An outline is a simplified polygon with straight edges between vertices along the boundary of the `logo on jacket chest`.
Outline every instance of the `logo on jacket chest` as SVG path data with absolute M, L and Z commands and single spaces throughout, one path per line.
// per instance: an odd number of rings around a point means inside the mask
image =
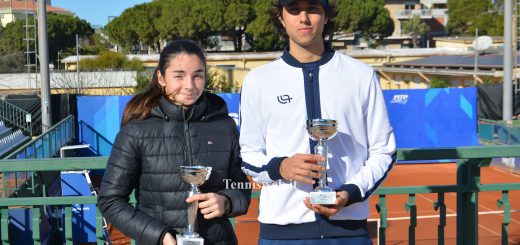
M 291 103 L 292 97 L 289 96 L 291 95 L 285 94 L 283 95 L 281 95 L 277 96 L 277 99 L 280 104 L 284 104 Z

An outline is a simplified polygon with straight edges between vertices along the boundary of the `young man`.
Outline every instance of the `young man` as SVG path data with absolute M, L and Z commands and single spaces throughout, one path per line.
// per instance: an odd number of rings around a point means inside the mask
M 280 0 L 273 6 L 272 17 L 284 36 L 288 39 L 289 45 L 280 59 L 252 70 L 247 76 L 242 87 L 241 102 L 241 134 L 240 141 L 244 172 L 263 185 L 260 200 L 260 244 L 371 244 L 367 229 L 367 218 L 369 214 L 368 198 L 386 177 L 396 158 L 396 147 L 393 131 L 389 121 L 380 86 L 374 70 L 369 66 L 333 50 L 323 40 L 333 30 L 333 19 L 336 15 L 333 4 L 326 0 Z M 316 142 L 310 140 L 306 128 L 306 119 L 336 119 L 338 134 L 327 141 L 329 164 L 326 171 L 328 186 L 336 190 L 336 205 L 310 205 L 309 195 L 323 168 L 317 164 L 322 158 L 312 154 Z

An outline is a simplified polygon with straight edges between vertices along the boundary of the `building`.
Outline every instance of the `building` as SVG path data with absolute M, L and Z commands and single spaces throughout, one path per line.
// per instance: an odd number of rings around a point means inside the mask
M 402 27 L 403 23 L 409 20 L 417 14 L 423 22 L 427 24 L 430 30 L 425 36 L 419 39 L 419 46 L 424 48 L 435 47 L 435 43 L 433 42 L 433 38 L 446 36 L 446 26 L 448 22 L 447 5 L 447 0 L 384 0 L 384 4 L 390 15 L 394 23 L 394 32 L 389 36 L 379 41 L 379 49 L 396 49 L 413 47 L 412 40 L 412 36 L 403 32 Z M 354 33 L 337 33 L 334 37 L 334 41 L 332 45 L 337 48 L 351 50 L 366 49 L 370 47 L 371 40 L 366 40 Z
M 419 74 L 411 67 L 401 71 L 400 76 L 385 68 L 391 64 L 408 62 L 429 57 L 446 56 L 471 56 L 474 52 L 466 50 L 423 48 L 425 49 L 400 49 L 378 50 L 371 49 L 363 50 L 340 50 L 344 53 L 374 67 L 379 72 L 382 87 L 386 89 L 407 88 L 427 88 L 429 84 L 421 81 L 419 86 L 411 86 L 405 87 L 402 79 L 408 78 L 409 73 L 415 76 Z M 281 52 L 252 52 L 230 53 L 207 53 L 207 63 L 211 70 L 217 70 L 226 77 L 227 81 L 240 87 L 244 78 L 249 71 L 254 68 L 272 61 L 281 56 Z M 153 69 L 157 66 L 159 55 L 157 54 L 149 55 L 128 55 L 128 59 L 137 59 L 143 62 L 144 66 Z M 78 57 L 74 56 L 69 56 L 61 61 L 65 70 L 72 71 L 76 70 L 76 66 Z M 79 60 L 91 58 L 96 56 L 79 56 Z M 409 80 L 415 80 L 415 78 Z
M 470 87 L 486 83 L 497 83 L 502 82 L 504 74 L 503 71 L 503 54 L 478 54 L 477 60 L 474 55 L 450 55 L 430 56 L 418 59 L 405 61 L 401 62 L 387 63 L 377 69 L 380 76 L 380 80 L 381 84 L 384 89 L 400 89 L 429 88 L 433 80 L 441 80 L 446 83 L 450 87 Z M 520 69 L 518 65 L 515 65 L 513 71 L 513 78 L 515 82 L 515 86 L 519 86 L 517 81 L 520 79 Z M 520 56 L 516 56 L 516 64 L 520 64 Z
M 37 12 L 37 0 L 0 0 L 0 25 L 4 27 L 9 23 L 13 22 L 20 19 L 24 19 L 27 17 L 34 17 Z M 64 14 L 73 15 L 74 13 L 62 8 L 55 7 L 51 5 L 51 0 L 47 0 L 47 11 L 59 14 Z
M 409 0 L 405 1 L 399 0 L 385 0 L 385 7 L 389 10 L 391 18 L 394 20 L 394 33 L 389 37 L 387 39 L 395 41 L 389 42 L 389 48 L 400 48 L 412 46 L 412 38 L 409 34 L 402 31 L 402 26 L 403 22 L 410 20 L 413 16 L 418 15 L 422 21 L 428 25 L 430 29 L 429 33 L 427 34 L 428 38 L 423 38 L 420 43 L 420 47 L 428 47 L 433 46 L 431 42 L 432 38 L 446 35 L 445 27 L 448 21 L 447 8 L 447 0 Z

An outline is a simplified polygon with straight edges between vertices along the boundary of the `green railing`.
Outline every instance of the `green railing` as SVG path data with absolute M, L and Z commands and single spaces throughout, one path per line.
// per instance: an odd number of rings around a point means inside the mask
M 15 159 L 38 158 L 49 158 L 54 156 L 59 153 L 61 147 L 71 142 L 74 137 L 75 132 L 74 123 L 74 115 L 70 115 L 50 128 L 48 131 L 35 138 L 18 149 L 6 157 L 4 159 Z
M 497 121 L 485 119 L 479 119 L 478 124 L 478 129 L 479 139 L 485 143 L 498 144 L 516 145 L 520 145 L 520 120 L 513 120 L 509 123 L 504 121 Z
M 47 218 L 41 216 L 41 210 L 47 210 L 47 206 L 54 205 L 63 206 L 65 211 L 64 225 L 65 235 L 65 244 L 69 245 L 73 245 L 72 224 L 72 205 L 77 204 L 96 204 L 98 199 L 94 196 L 60 197 L 45 197 L 47 187 L 42 183 L 34 186 L 36 193 L 43 193 L 43 197 L 0 198 L 0 224 L 1 244 L 9 244 L 8 229 L 10 221 L 8 210 L 9 207 L 20 207 L 31 208 L 33 212 L 32 227 L 33 231 L 32 236 L 35 244 L 42 244 L 40 226 L 41 220 Z M 105 169 L 107 158 L 56 158 L 54 159 L 12 159 L 0 161 L 0 171 L 5 174 L 7 172 L 28 172 L 43 173 L 45 172 L 83 170 L 88 169 L 92 170 L 101 169 Z M 101 245 L 104 244 L 103 231 L 103 219 L 97 209 L 96 218 L 96 230 L 97 244 Z
M 31 113 L 24 110 L 4 100 L 0 100 L 0 119 L 5 121 L 10 124 L 14 125 L 14 127 L 22 129 L 28 135 L 32 136 L 32 124 Z
M 57 155 L 59 152 L 61 147 L 66 145 L 74 139 L 74 116 L 70 115 L 52 127 L 45 133 L 35 138 L 7 156 L 3 159 L 23 159 L 50 158 Z M 16 172 L 2 173 L 2 197 L 10 196 L 11 194 L 28 184 L 28 180 L 34 179 L 32 170 L 28 172 Z M 24 187 L 32 188 L 32 185 Z
M 502 243 L 507 244 L 509 232 L 508 227 L 511 215 L 511 205 L 509 201 L 509 192 L 513 190 L 520 190 L 520 183 L 480 184 L 480 168 L 489 166 L 490 158 L 501 157 L 520 157 L 520 146 L 487 146 L 432 149 L 402 149 L 398 151 L 398 160 L 424 160 L 457 159 L 457 183 L 453 185 L 425 186 L 391 187 L 381 188 L 374 193 L 380 197 L 377 206 L 380 215 L 379 244 L 386 244 L 386 229 L 388 225 L 388 208 L 386 204 L 387 195 L 408 194 L 408 201 L 404 205 L 410 213 L 409 240 L 410 244 L 415 244 L 415 229 L 417 222 L 417 207 L 414 199 L 417 194 L 430 193 L 437 193 L 438 197 L 433 208 L 439 211 L 438 244 L 444 244 L 444 230 L 446 223 L 446 214 L 445 193 L 457 193 L 457 245 L 478 244 L 478 193 L 482 191 L 494 191 L 503 193 L 501 199 L 497 200 L 498 206 L 504 209 L 504 216 L 502 224 Z M 0 205 L 1 213 L 0 226 L 3 244 L 8 242 L 7 231 L 9 220 L 6 208 L 14 206 L 27 206 L 35 209 L 33 213 L 38 215 L 39 209 L 49 205 L 64 205 L 66 209 L 65 220 L 66 244 L 72 244 L 72 220 L 71 204 L 87 204 L 96 203 L 96 197 L 26 197 L 24 198 L 0 198 Z M 39 159 L 4 160 L 0 162 L 0 172 L 16 172 L 31 171 L 35 172 L 73 170 L 86 170 L 104 169 L 108 158 L 102 157 L 96 158 Z M 96 219 L 97 223 L 96 230 L 98 244 L 103 244 L 102 219 L 98 212 Z M 41 244 L 38 240 L 40 236 L 38 225 L 33 225 L 33 235 L 36 244 Z M 37 224 L 42 217 L 34 217 L 33 222 Z M 258 193 L 254 191 L 253 198 L 258 198 Z M 46 189 L 46 186 L 38 186 L 34 188 Z
M 94 150 L 97 155 L 102 156 L 109 156 L 112 148 L 112 142 L 111 142 L 89 125 L 83 121 L 78 122 L 78 127 L 79 137 L 78 142 L 86 144 L 90 144 L 90 147 Z
M 520 145 L 514 146 L 503 145 L 505 146 L 484 146 L 438 149 L 405 149 L 398 151 L 398 160 L 405 160 L 409 161 L 422 160 L 457 159 L 457 185 L 421 186 L 397 187 L 389 187 L 381 188 L 374 193 L 379 196 L 379 202 L 376 206 L 380 215 L 379 244 L 386 245 L 386 229 L 388 225 L 388 217 L 386 199 L 387 195 L 405 194 L 409 197 L 405 207 L 410 214 L 409 239 L 410 244 L 415 244 L 415 228 L 417 224 L 417 210 L 415 199 L 415 194 L 437 193 L 438 197 L 433 208 L 439 211 L 438 244 L 444 244 L 444 228 L 446 224 L 446 206 L 444 200 L 445 193 L 456 193 L 457 199 L 457 245 L 478 244 L 478 193 L 482 191 L 498 191 L 502 193 L 502 199 L 497 200 L 499 208 L 504 208 L 504 217 L 502 225 L 502 244 L 508 244 L 508 226 L 510 221 L 511 209 L 508 198 L 510 190 L 520 190 L 520 183 L 480 184 L 480 177 L 481 167 L 488 167 L 492 158 L 501 157 L 520 157 Z

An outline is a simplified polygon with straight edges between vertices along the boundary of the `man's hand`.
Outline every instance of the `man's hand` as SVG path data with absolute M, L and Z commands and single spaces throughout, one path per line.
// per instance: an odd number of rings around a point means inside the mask
M 163 240 L 162 244 L 165 245 L 175 245 L 177 244 L 176 241 L 172 235 L 168 232 L 169 233 L 166 233 L 163 239 Z
M 196 194 L 186 199 L 186 202 L 190 203 L 194 201 L 199 201 L 198 206 L 200 210 L 201 214 L 203 214 L 205 219 L 210 219 L 220 217 L 225 214 L 227 205 L 229 201 L 227 197 L 214 193 L 206 193 L 204 194 Z
M 280 164 L 279 171 L 283 179 L 288 180 L 293 180 L 307 184 L 314 184 L 315 181 L 311 178 L 320 178 L 320 172 L 327 170 L 326 168 L 317 164 L 318 162 L 326 160 L 322 156 L 310 154 L 297 154 L 291 157 L 285 158 Z
M 345 206 L 345 205 L 348 201 L 348 193 L 345 191 L 338 191 L 340 192 L 336 192 L 336 203 L 333 205 L 326 205 L 310 204 L 310 198 L 308 197 L 305 198 L 304 203 L 307 207 L 308 208 L 317 213 L 319 213 L 329 217 L 335 215 L 341 208 Z

